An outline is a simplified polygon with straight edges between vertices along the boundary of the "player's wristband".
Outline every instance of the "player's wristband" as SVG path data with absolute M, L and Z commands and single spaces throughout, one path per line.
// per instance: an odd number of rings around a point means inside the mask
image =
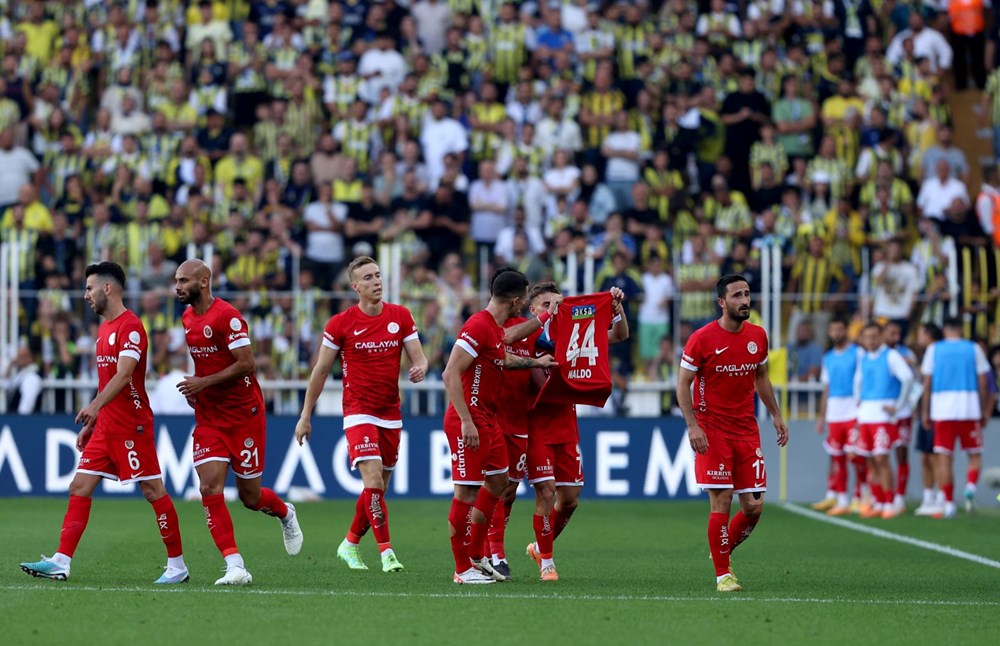
M 548 322 L 551 317 L 550 311 L 544 311 L 536 317 L 541 327 L 543 327 Z

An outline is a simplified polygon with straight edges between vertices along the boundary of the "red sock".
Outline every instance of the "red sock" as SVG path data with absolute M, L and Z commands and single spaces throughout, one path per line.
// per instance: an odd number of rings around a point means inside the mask
M 871 485 L 872 498 L 875 503 L 883 503 L 883 489 L 881 485 L 877 483 L 873 482 Z
M 760 516 L 748 517 L 744 515 L 742 510 L 738 510 L 731 521 L 728 528 L 728 533 L 731 538 L 732 543 L 731 552 L 737 547 L 749 537 L 759 520 Z
M 93 498 L 71 495 L 66 513 L 63 522 L 58 552 L 67 556 L 72 557 L 86 528 L 89 518 Z
M 533 514 L 533 526 L 539 553 L 542 558 L 552 558 L 554 535 L 553 524 L 551 520 L 551 516 L 542 516 L 537 514 Z
M 954 485 L 952 481 L 947 483 L 943 483 L 939 486 L 941 490 L 944 495 L 945 501 L 952 504 L 954 498 L 953 497 Z
M 202 497 L 207 524 L 213 539 L 223 557 L 239 552 L 235 541 L 233 524 L 223 493 Z
M 511 512 L 513 501 L 508 502 L 506 501 L 502 504 L 496 505 L 488 533 L 489 551 L 491 555 L 494 555 L 501 560 L 505 559 L 504 543 L 505 539 L 505 531 Z
M 830 490 L 842 494 L 847 494 L 847 483 L 848 479 L 847 464 L 847 455 L 843 455 L 833 456 L 834 470 L 833 485 Z
M 720 512 L 712 512 L 709 517 L 708 528 L 708 538 L 713 562 L 717 577 L 729 573 L 731 545 L 729 535 L 729 514 Z
M 828 469 L 827 487 L 826 491 L 835 491 L 837 475 L 836 456 L 831 456 L 830 461 L 830 465 Z
M 968 469 L 967 474 L 967 484 L 974 485 L 978 483 L 980 473 L 978 469 Z
M 891 487 L 887 489 L 883 488 L 883 502 L 885 505 L 889 505 L 893 504 L 895 492 Z
M 360 543 L 361 538 L 367 533 L 370 527 L 370 523 L 367 515 L 362 492 L 362 495 L 357 498 L 355 512 L 348 534 L 347 532 L 346 540 L 351 543 L 356 545 Z
M 909 475 L 909 463 L 903 462 L 898 464 L 897 473 L 897 479 L 896 494 L 903 496 L 906 494 Z
M 288 515 L 288 508 L 286 504 L 272 489 L 262 487 L 260 500 L 254 509 L 267 515 L 276 517 L 283 520 Z
M 455 573 L 462 573 L 471 567 L 470 558 L 465 547 L 470 533 L 471 511 L 473 505 L 453 498 L 449 516 L 449 524 L 455 531 L 450 540 L 455 561 Z
M 551 517 L 552 518 L 553 532 L 553 540 L 557 539 L 568 524 L 575 510 L 575 509 L 565 510 L 555 509 Z
M 470 538 L 471 540 L 470 555 L 474 560 L 479 560 L 484 556 L 487 534 L 494 511 L 500 498 L 489 492 L 484 485 L 480 489 L 475 503 L 473 507 L 484 515 L 485 519 L 483 523 L 472 522 Z
M 369 522 L 379 547 L 380 552 L 391 548 L 388 521 L 383 490 L 376 488 L 365 488 L 360 496 Z
M 867 463 L 864 457 L 854 456 L 852 461 L 853 463 L 856 475 L 856 480 L 854 497 L 860 499 L 862 492 L 862 485 L 867 482 Z
M 181 534 L 176 510 L 169 495 L 165 495 L 151 503 L 157 522 L 158 527 L 169 558 L 179 557 L 183 554 Z

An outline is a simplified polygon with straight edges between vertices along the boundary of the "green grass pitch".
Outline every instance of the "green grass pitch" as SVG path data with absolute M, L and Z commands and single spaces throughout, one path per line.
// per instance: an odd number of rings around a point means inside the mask
M 149 506 L 143 501 L 97 499 L 68 582 L 36 580 L 19 571 L 18 563 L 54 551 L 66 502 L 61 499 L 0 499 L 0 534 L 5 564 L 0 569 L 0 644 L 117 644 L 290 643 L 295 644 L 382 643 L 728 644 L 975 643 L 1000 633 L 1000 569 L 818 521 L 769 504 L 753 537 L 735 552 L 734 567 L 745 591 L 728 595 L 716 593 L 706 538 L 707 503 L 582 502 L 580 510 L 555 546 L 561 582 L 542 584 L 523 549 L 532 536 L 529 501 L 517 502 L 507 535 L 508 554 L 515 578 L 514 583 L 461 588 L 450 582 L 452 564 L 447 536 L 448 501 L 390 501 L 393 544 L 406 572 L 383 575 L 370 535 L 361 550 L 372 571 L 351 573 L 334 555 L 353 512 L 353 501 L 298 504 L 306 544 L 295 559 L 284 554 L 277 521 L 230 504 L 239 545 L 255 581 L 249 588 L 217 589 L 212 584 L 223 569 L 197 503 L 178 503 L 191 582 L 165 591 L 152 586 L 165 560 Z M 914 518 L 850 522 L 1000 560 L 997 510 L 989 509 L 949 521 Z

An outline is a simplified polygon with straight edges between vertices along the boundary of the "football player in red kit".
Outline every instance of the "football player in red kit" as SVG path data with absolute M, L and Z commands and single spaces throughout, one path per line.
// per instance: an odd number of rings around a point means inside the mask
M 145 329 L 139 318 L 123 306 L 122 295 L 127 280 L 124 270 L 118 264 L 104 262 L 86 267 L 85 299 L 95 313 L 105 319 L 100 325 L 96 342 L 96 359 L 98 374 L 98 394 L 77 416 L 76 421 L 83 424 L 76 446 L 82 453 L 77 471 L 69 488 L 69 506 L 64 519 L 58 551 L 51 557 L 44 557 L 38 562 L 21 564 L 21 570 L 36 577 L 65 580 L 69 577 L 72 557 L 88 523 L 94 491 L 102 478 L 119 480 L 122 484 L 137 483 L 147 501 L 151 503 L 168 557 L 166 572 L 154 583 L 169 584 L 186 582 L 190 576 L 182 555 L 182 542 L 175 508 L 164 487 L 156 451 L 154 422 L 145 387 L 148 344 Z
M 281 524 L 284 544 L 288 555 L 298 555 L 303 539 L 294 507 L 282 501 L 274 491 L 260 486 L 264 468 L 266 437 L 266 418 L 262 392 L 255 376 L 256 367 L 247 323 L 237 309 L 211 293 L 212 271 L 202 260 L 190 259 L 180 264 L 175 275 L 175 290 L 181 303 L 190 306 L 181 314 L 186 340 L 195 368 L 195 374 L 184 379 L 176 386 L 194 408 L 196 423 L 194 431 L 194 465 L 200 480 L 200 488 L 209 531 L 226 562 L 226 574 L 216 581 L 216 585 L 245 585 L 253 582 L 236 545 L 233 524 L 222 492 L 230 467 L 235 474 L 239 498 L 247 508 L 278 518 Z
M 348 268 L 352 289 L 360 295 L 358 304 L 332 317 L 327 323 L 317 362 L 312 372 L 295 434 L 300 446 L 311 434 L 311 416 L 317 400 L 339 352 L 343 368 L 343 388 L 344 430 L 347 437 L 351 467 L 359 470 L 365 487 L 358 499 L 351 527 L 336 553 L 351 569 L 368 569 L 361 559 L 358 549 L 360 538 L 371 528 L 378 544 L 384 572 L 402 571 L 403 567 L 391 547 L 385 495 L 391 474 L 397 462 L 402 424 L 399 390 L 400 359 L 404 348 L 410 363 L 409 378 L 412 383 L 422 382 L 427 370 L 427 363 L 412 315 L 407 308 L 382 301 L 382 275 L 376 262 L 368 256 L 354 258 Z
M 451 542 L 455 565 L 453 581 L 460 584 L 489 583 L 506 578 L 493 568 L 483 549 L 489 525 L 500 497 L 510 480 L 507 449 L 498 425 L 497 416 L 504 369 L 550 367 L 556 363 L 550 356 L 537 359 L 517 356 L 506 352 L 503 324 L 523 309 L 527 294 L 528 279 L 518 271 L 498 272 L 491 289 L 492 296 L 487 308 L 473 315 L 462 327 L 443 374 L 443 379 L 450 401 L 444 420 L 444 429 L 450 445 L 455 493 L 449 517 Z
M 580 448 L 576 408 L 574 404 L 542 404 L 535 405 L 530 419 L 527 454 L 528 480 L 536 491 L 536 505 L 533 521 L 536 540 L 528 544 L 525 552 L 538 564 L 541 581 L 555 581 L 559 579 L 553 559 L 553 543 L 568 524 L 578 505 L 579 496 L 584 484 L 583 460 Z M 563 297 L 554 282 L 544 282 L 535 285 L 529 292 L 531 312 L 537 315 L 555 309 Z M 614 317 L 608 335 L 608 344 L 619 343 L 629 338 L 629 329 L 622 305 L 623 292 L 614 286 L 611 290 Z M 553 352 L 555 344 L 546 326 L 536 344 L 536 356 Z M 533 371 L 535 380 L 529 401 L 534 401 L 547 376 L 543 371 Z
M 677 400 L 687 422 L 689 442 L 696 453 L 695 468 L 698 485 L 708 492 L 711 506 L 708 528 L 708 537 L 719 591 L 730 592 L 742 589 L 730 567 L 730 552 L 748 538 L 760 517 L 767 480 L 759 432 L 754 412 L 754 393 L 758 394 L 772 417 L 779 447 L 787 444 L 788 430 L 776 401 L 767 371 L 768 341 L 764 329 L 746 321 L 750 315 L 750 289 L 745 277 L 731 273 L 719 279 L 716 290 L 722 317 L 695 331 L 683 351 L 677 386 Z M 738 494 L 741 508 L 729 522 L 733 493 Z

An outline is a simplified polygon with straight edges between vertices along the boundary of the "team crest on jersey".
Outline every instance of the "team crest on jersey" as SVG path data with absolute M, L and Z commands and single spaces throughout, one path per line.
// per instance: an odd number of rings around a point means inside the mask
M 134 442 L 131 440 L 126 440 L 124 444 L 126 449 L 131 450 L 134 446 Z
M 116 340 L 116 333 L 112 332 L 109 337 L 108 340 L 109 345 L 114 345 Z
M 238 317 L 233 317 L 230 321 L 230 326 L 231 330 L 236 331 L 240 331 L 242 326 Z
M 747 351 L 751 354 L 756 354 L 758 350 L 758 346 L 755 342 L 751 341 L 747 344 Z
M 762 451 L 760 447 L 757 447 L 755 453 L 758 458 L 763 456 Z
M 399 332 L 400 326 L 395 322 L 390 322 L 387 327 L 388 332 L 391 334 L 395 334 Z
M 133 331 L 129 333 L 129 341 L 134 344 L 140 344 L 140 336 L 138 331 Z
M 213 332 L 211 327 L 207 325 L 203 328 L 203 334 L 206 339 L 210 338 L 213 336 Z
M 253 447 L 254 443 L 252 439 L 250 438 L 246 438 L 244 442 L 245 448 L 249 448 Z

